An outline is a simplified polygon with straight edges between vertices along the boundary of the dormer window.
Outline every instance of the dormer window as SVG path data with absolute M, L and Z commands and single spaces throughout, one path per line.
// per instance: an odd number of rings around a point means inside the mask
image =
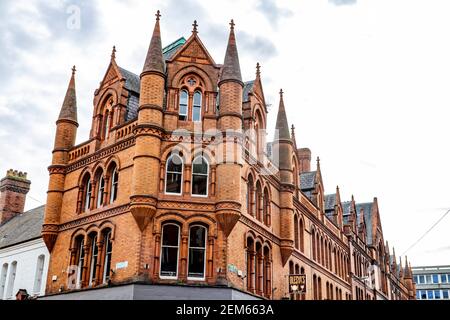
M 189 95 L 187 91 L 186 90 L 182 90 L 180 94 L 179 116 L 179 120 L 183 121 L 187 121 L 188 119 L 188 105 Z

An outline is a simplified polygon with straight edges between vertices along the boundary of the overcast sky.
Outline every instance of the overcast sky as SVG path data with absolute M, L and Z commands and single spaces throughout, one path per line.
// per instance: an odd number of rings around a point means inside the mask
M 367 202 L 378 196 L 385 239 L 396 248 L 398 257 L 441 217 L 450 206 L 450 150 L 448 146 L 450 94 L 450 2 L 446 0 L 298 0 L 286 1 L 264 0 L 240 1 L 111 0 L 107 1 L 58 0 L 0 0 L 0 176 L 10 168 L 28 171 L 32 186 L 27 202 L 27 210 L 45 203 L 48 180 L 47 167 L 51 161 L 56 121 L 66 90 L 72 65 L 77 64 L 77 85 L 79 116 L 78 144 L 88 139 L 91 122 L 93 94 L 103 77 L 109 62 L 112 46 L 117 45 L 117 61 L 120 66 L 139 74 L 142 68 L 155 19 L 155 11 L 160 8 L 163 45 L 167 45 L 181 36 L 190 37 L 193 20 L 198 19 L 200 37 L 217 63 L 223 63 L 230 21 L 234 17 L 244 80 L 254 80 L 256 62 L 260 62 L 266 99 L 270 104 L 269 125 L 274 128 L 279 89 L 284 88 L 288 120 L 297 127 L 297 145 L 312 149 L 314 159 L 320 155 L 326 193 L 334 193 L 336 186 L 340 186 L 343 200 L 348 200 L 353 193 L 357 202 Z M 450 264 L 450 216 L 446 216 L 433 231 L 407 253 L 413 265 Z M 72 19 L 80 8 L 80 23 Z

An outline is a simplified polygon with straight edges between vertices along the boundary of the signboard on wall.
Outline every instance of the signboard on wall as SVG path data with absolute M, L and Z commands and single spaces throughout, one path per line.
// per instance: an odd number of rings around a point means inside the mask
M 289 275 L 289 285 L 290 289 L 294 292 L 301 293 L 306 293 L 306 275 Z

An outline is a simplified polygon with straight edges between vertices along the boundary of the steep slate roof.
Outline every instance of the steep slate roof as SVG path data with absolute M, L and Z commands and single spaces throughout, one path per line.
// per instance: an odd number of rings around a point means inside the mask
M 352 202 L 350 201 L 346 201 L 348 202 L 342 202 L 343 216 L 343 222 L 344 224 L 348 224 L 349 223 L 350 215 L 350 211 Z
M 39 238 L 41 237 L 41 233 L 42 225 L 44 221 L 44 216 L 45 206 L 42 206 L 29 211 L 17 216 L 12 219 L 5 224 L 0 227 L 0 249 L 8 247 L 28 241 Z
M 329 218 L 331 219 L 333 217 L 334 213 L 335 206 L 336 202 L 336 194 L 333 194 L 329 195 L 325 195 L 324 199 L 325 203 L 325 215 Z
M 315 171 L 311 172 L 305 172 L 300 174 L 300 187 L 302 191 L 306 191 L 309 190 L 314 189 L 315 180 L 317 172 Z
M 175 41 L 164 48 L 163 49 L 163 56 L 165 61 L 171 59 L 179 50 L 186 42 L 186 40 L 183 36 Z
M 367 244 L 372 244 L 372 207 L 373 203 L 365 203 L 361 204 L 356 204 L 357 212 L 357 221 L 359 221 L 360 217 L 360 213 L 361 207 L 364 211 L 364 219 L 366 226 L 366 236 Z
M 125 88 L 129 91 L 131 91 L 138 94 L 140 93 L 140 77 L 137 75 L 123 68 L 119 67 L 120 72 L 125 79 L 126 79 Z
M 249 94 L 250 92 L 253 88 L 255 81 L 252 81 L 244 83 L 243 96 L 243 102 L 248 102 L 249 100 Z

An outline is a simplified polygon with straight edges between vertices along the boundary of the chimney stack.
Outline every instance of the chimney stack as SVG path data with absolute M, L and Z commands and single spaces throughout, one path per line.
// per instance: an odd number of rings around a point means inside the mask
M 311 150 L 307 148 L 302 148 L 304 149 L 298 149 L 297 153 L 299 160 L 300 166 L 299 171 L 300 169 L 300 173 L 309 172 L 311 171 Z
M 5 223 L 15 216 L 23 213 L 24 211 L 26 196 L 30 189 L 31 182 L 27 178 L 27 173 L 20 172 L 12 169 L 7 171 L 6 177 L 3 178 L 0 182 L 0 225 Z

